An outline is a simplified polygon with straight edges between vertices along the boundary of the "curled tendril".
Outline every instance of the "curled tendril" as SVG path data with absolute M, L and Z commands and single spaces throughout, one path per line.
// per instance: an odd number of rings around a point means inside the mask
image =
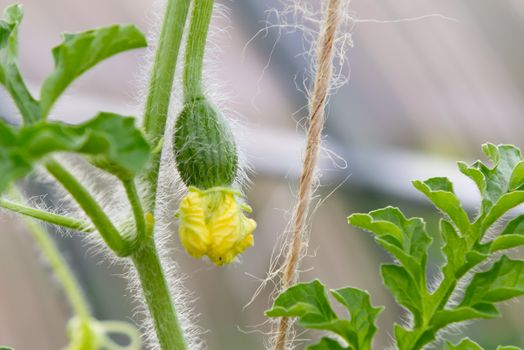
M 68 328 L 68 333 L 70 338 L 70 342 L 64 350 L 140 350 L 142 343 L 138 330 L 132 325 L 126 322 L 114 321 L 100 321 L 93 319 L 87 321 L 79 318 L 74 318 L 69 321 Z M 110 337 L 111 334 L 116 335 L 122 335 L 128 338 L 129 343 L 124 346 L 117 343 Z

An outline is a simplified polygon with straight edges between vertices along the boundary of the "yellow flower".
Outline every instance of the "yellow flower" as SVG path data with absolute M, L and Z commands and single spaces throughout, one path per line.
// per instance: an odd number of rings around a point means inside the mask
M 216 187 L 206 190 L 190 187 L 188 193 L 181 202 L 178 214 L 180 220 L 179 229 L 179 235 L 182 244 L 190 255 L 196 258 L 207 256 L 218 266 L 230 263 L 240 254 L 255 243 L 252 233 L 256 227 L 256 222 L 244 215 L 244 211 L 250 212 L 250 208 L 239 203 L 237 199 L 239 193 L 230 188 L 222 187 Z

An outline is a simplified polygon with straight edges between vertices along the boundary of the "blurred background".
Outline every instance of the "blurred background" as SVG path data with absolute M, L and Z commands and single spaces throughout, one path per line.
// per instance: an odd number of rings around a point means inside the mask
M 379 264 L 390 259 L 367 235 L 346 225 L 348 214 L 392 205 L 401 207 L 408 216 L 424 216 L 431 234 L 436 237 L 437 214 L 411 186 L 409 180 L 448 175 L 456 184 L 455 189 L 473 215 L 479 203 L 474 186 L 459 175 L 454 162 L 458 160 L 472 161 L 482 156 L 479 148 L 483 142 L 512 143 L 522 147 L 521 137 L 524 127 L 524 2 L 517 0 L 496 1 L 484 0 L 351 0 L 351 14 L 359 19 L 352 29 L 354 45 L 347 57 L 351 70 L 351 80 L 331 97 L 321 163 L 319 196 L 324 200 L 316 211 L 311 226 L 310 256 L 304 260 L 302 281 L 319 278 L 332 289 L 350 285 L 369 290 L 375 305 L 387 305 L 387 311 L 382 314 L 375 349 L 382 349 L 391 343 L 392 325 L 403 316 L 379 280 Z M 265 26 L 269 9 L 281 7 L 278 0 L 221 0 L 230 12 L 214 22 L 220 30 L 214 38 L 215 56 L 210 68 L 221 85 L 219 94 L 230 96 L 226 107 L 236 112 L 243 128 L 241 144 L 254 171 L 248 197 L 258 224 L 255 247 L 242 256 L 242 263 L 224 268 L 213 267 L 209 262 L 192 260 L 178 247 L 176 259 L 186 277 L 185 285 L 198 299 L 194 306 L 209 349 L 264 349 L 265 336 L 256 327 L 265 320 L 262 312 L 269 307 L 272 285 L 262 291 L 250 306 L 244 309 L 267 272 L 278 236 L 285 231 L 293 203 L 304 141 L 303 123 L 306 101 L 301 84 L 308 66 L 307 47 L 299 33 L 287 34 L 274 29 L 250 39 Z M 57 350 L 66 344 L 64 328 L 70 313 L 65 299 L 19 219 L 3 215 L 0 223 L 0 341 L 21 350 Z M 60 32 L 80 31 L 117 22 L 135 23 L 146 32 L 158 25 L 154 7 L 146 0 L 22 0 L 26 14 L 20 33 L 21 68 L 31 86 L 37 88 L 53 66 L 50 48 L 60 43 Z M 145 64 L 143 51 L 135 51 L 110 59 L 76 82 L 54 112 L 54 117 L 76 123 L 102 110 L 134 115 L 142 114 L 137 101 Z M 78 236 L 56 240 L 79 278 L 97 318 L 133 320 L 133 308 L 119 267 L 99 262 Z M 502 319 L 477 322 L 453 334 L 455 340 L 467 334 L 490 350 L 497 344 L 524 345 L 524 304 L 505 305 Z M 0 94 L 0 116 L 14 116 L 14 108 L 3 90 Z M 434 273 L 442 261 L 437 242 L 433 245 L 430 273 Z M 417 21 L 389 22 L 431 14 L 442 14 L 456 20 L 428 17 Z M 0 8 L 9 5 L 10 1 L 0 0 Z M 172 246 L 180 246 L 173 234 Z M 303 334 L 302 340 L 316 335 Z M 51 193 L 48 199 L 58 201 Z

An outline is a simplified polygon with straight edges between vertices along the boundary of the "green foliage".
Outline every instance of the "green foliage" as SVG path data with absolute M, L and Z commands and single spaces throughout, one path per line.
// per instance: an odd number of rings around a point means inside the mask
M 270 317 L 298 317 L 300 325 L 306 328 L 330 331 L 342 338 L 346 342 L 347 347 L 341 346 L 338 342 L 328 338 L 323 338 L 320 343 L 307 348 L 311 350 L 334 349 L 349 349 L 360 350 L 371 349 L 372 338 L 376 331 L 375 321 L 382 309 L 371 306 L 369 296 L 366 292 L 353 288 L 344 288 L 336 290 L 331 290 L 331 294 L 349 311 L 350 319 L 340 319 L 335 313 L 331 307 L 324 285 L 317 280 L 309 283 L 299 284 L 288 289 L 277 298 L 272 309 L 265 313 Z
M 143 135 L 134 125 L 134 118 L 121 116 L 110 113 L 100 113 L 98 116 L 80 125 L 69 125 L 61 123 L 42 123 L 26 126 L 19 129 L 8 125 L 0 120 L 0 193 L 13 181 L 23 177 L 29 173 L 36 162 L 55 152 L 75 152 L 92 156 L 95 162 L 102 164 L 111 172 L 121 177 L 131 177 L 144 169 L 149 158 L 150 148 Z
M 381 266 L 381 275 L 384 283 L 398 303 L 412 316 L 409 324 L 395 325 L 394 332 L 397 348 L 401 350 L 418 350 L 435 341 L 437 334 L 451 324 L 473 320 L 494 318 L 500 314 L 496 304 L 524 295 L 524 261 L 502 256 L 493 263 L 489 263 L 496 252 L 524 245 L 524 214 L 507 222 L 499 236 L 487 238 L 485 233 L 511 209 L 524 202 L 524 162 L 520 150 L 514 146 L 486 144 L 482 149 L 492 163 L 491 167 L 479 161 L 469 166 L 462 162 L 458 163 L 459 169 L 475 182 L 481 194 L 482 202 L 480 211 L 474 220 L 470 219 L 453 190 L 453 185 L 447 178 L 439 177 L 413 182 L 414 187 L 424 194 L 445 217 L 440 220 L 439 231 L 443 243 L 441 249 L 446 260 L 441 267 L 441 278 L 435 288 L 429 288 L 426 280 L 427 253 L 432 240 L 426 231 L 424 221 L 419 218 L 406 218 L 398 208 L 388 207 L 365 214 L 353 214 L 348 218 L 349 224 L 372 233 L 376 241 L 395 258 L 395 262 Z M 271 316 L 299 317 L 299 323 L 305 327 L 331 330 L 345 339 L 350 349 L 359 349 L 362 344 L 341 335 L 355 330 L 355 325 L 347 325 L 329 310 L 314 303 L 324 299 L 322 305 L 328 303 L 323 289 L 318 287 L 306 292 L 304 285 L 298 285 L 282 293 L 275 301 L 274 308 L 267 313 Z M 457 345 L 447 344 L 447 350 L 483 350 L 468 338 Z M 451 295 L 460 295 L 457 284 L 469 272 L 473 277 L 466 281 L 464 293 L 458 303 L 451 303 Z M 332 340 L 325 338 L 314 349 L 345 349 Z M 310 313 L 324 316 L 313 325 L 304 321 Z M 375 330 L 373 326 L 366 343 L 368 348 Z M 373 324 L 375 316 L 366 319 L 366 328 Z M 360 309 L 369 314 L 370 303 Z M 327 328 L 326 324 L 338 326 L 334 330 Z M 513 347 L 499 347 L 499 349 L 517 349 Z M 481 272 L 472 272 L 475 267 Z
M 78 77 L 98 63 L 116 54 L 129 50 L 137 48 L 145 47 L 147 43 L 142 33 L 134 25 L 114 25 L 111 26 L 74 34 L 64 34 L 64 39 L 63 43 L 53 49 L 53 54 L 55 65 L 54 71 L 44 81 L 41 92 L 41 107 L 42 118 L 45 119 L 56 100 L 68 86 Z
M 18 31 L 23 15 L 22 6 L 13 4 L 4 11 L 4 17 L 0 21 L 0 82 L 9 92 L 22 114 L 24 125 L 20 127 L 11 126 L 0 119 L 0 194 L 12 182 L 25 176 L 32 170 L 36 162 L 55 152 L 73 152 L 89 155 L 92 163 L 124 180 L 131 179 L 145 168 L 151 149 L 141 133 L 134 125 L 134 119 L 110 113 L 100 113 L 94 118 L 80 125 L 69 125 L 55 122 L 49 123 L 45 119 L 56 100 L 69 84 L 86 71 L 105 59 L 123 51 L 146 46 L 145 36 L 133 25 L 115 25 L 75 34 L 65 34 L 63 43 L 53 49 L 55 69 L 44 81 L 41 93 L 41 101 L 37 101 L 32 97 L 25 84 L 18 67 Z
M 481 346 L 470 339 L 468 338 L 464 338 L 459 344 L 455 345 L 452 345 L 454 344 L 448 342 L 446 345 L 446 350 L 484 350 Z M 496 350 L 520 350 L 520 348 L 513 346 L 500 346 L 496 348 L 498 349 Z
M 4 12 L 4 17 L 0 21 L 0 84 L 4 85 L 19 109 L 24 119 L 27 124 L 35 122 L 39 119 L 40 109 L 38 102 L 32 96 L 26 86 L 21 75 L 18 65 L 18 28 L 23 17 L 23 13 L 21 5 L 13 5 L 6 8 Z
M 176 122 L 173 140 L 173 147 L 177 168 L 182 179 L 187 186 L 192 186 L 202 189 L 208 189 L 213 187 L 230 186 L 237 176 L 238 162 L 238 157 L 234 139 L 228 123 L 219 111 L 206 98 L 200 97 L 186 103 Z

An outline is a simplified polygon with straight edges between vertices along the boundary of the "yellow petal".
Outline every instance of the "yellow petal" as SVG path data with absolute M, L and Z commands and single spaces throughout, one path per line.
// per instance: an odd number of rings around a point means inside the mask
M 179 215 L 180 222 L 179 227 L 179 236 L 182 244 L 190 255 L 196 258 L 199 258 L 206 255 L 211 242 L 210 235 L 205 220 L 205 215 L 203 193 L 197 190 L 191 190 L 183 199 L 180 204 Z

